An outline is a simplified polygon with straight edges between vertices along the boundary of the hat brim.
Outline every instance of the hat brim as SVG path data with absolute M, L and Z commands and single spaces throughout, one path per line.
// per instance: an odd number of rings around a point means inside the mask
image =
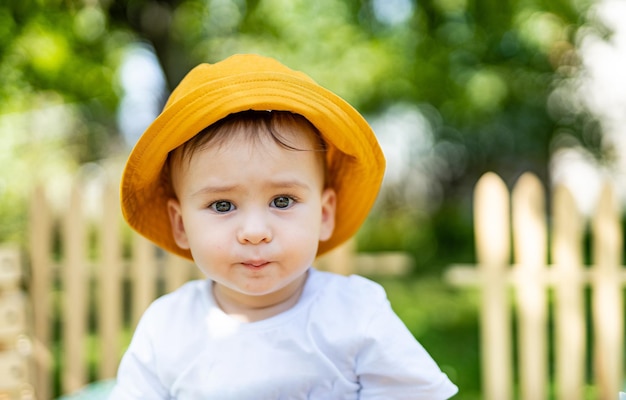
M 177 246 L 173 237 L 166 204 L 172 194 L 163 184 L 162 170 L 169 152 L 186 142 L 206 127 L 233 113 L 250 110 L 274 110 L 288 111 L 302 115 L 318 129 L 328 146 L 327 162 L 330 185 L 337 192 L 337 203 L 335 229 L 330 239 L 319 243 L 318 256 L 334 248 L 355 234 L 367 216 L 377 196 L 384 173 L 385 161 L 374 134 L 369 125 L 357 111 L 341 98 L 298 73 L 256 71 L 226 74 L 218 80 L 197 79 L 202 83 L 185 92 L 182 96 L 170 100 L 163 111 L 147 129 L 137 143 L 130 155 L 123 174 L 121 188 L 122 213 L 131 227 L 161 247 L 185 258 L 192 259 L 190 252 Z

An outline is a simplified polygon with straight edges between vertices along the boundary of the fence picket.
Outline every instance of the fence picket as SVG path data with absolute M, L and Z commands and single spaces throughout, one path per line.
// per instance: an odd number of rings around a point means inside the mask
M 485 173 L 476 185 L 474 204 L 476 249 L 481 277 L 481 339 L 483 392 L 485 400 L 503 400 L 512 398 L 512 367 L 510 312 L 507 288 L 507 272 L 510 261 L 510 244 L 509 195 L 505 183 L 494 173 Z
M 100 262 L 96 272 L 98 287 L 98 299 L 97 303 L 98 329 L 101 340 L 100 353 L 100 361 L 98 375 L 101 380 L 114 377 L 119 363 L 120 345 L 120 335 L 122 323 L 121 312 L 121 301 L 122 297 L 121 286 L 122 264 L 121 244 L 119 238 L 119 224 L 120 216 L 117 193 L 110 181 L 106 181 L 102 195 L 102 213 L 99 225 L 101 238 Z
M 33 307 L 33 331 L 34 385 L 36 389 L 37 396 L 42 399 L 53 398 L 50 392 L 51 382 L 52 356 L 50 351 L 51 337 L 51 310 L 52 278 L 50 260 L 52 237 L 52 227 L 50 206 L 44 189 L 40 184 L 34 188 L 30 203 L 29 240 L 31 269 L 29 290 L 31 302 L 38 307 Z
M 165 265 L 164 269 L 165 277 L 165 291 L 170 292 L 175 290 L 183 284 L 194 277 L 191 273 L 195 272 L 191 269 L 197 269 L 193 264 L 180 257 L 168 252 L 165 255 Z
M 547 262 L 547 229 L 544 193 L 541 183 L 535 175 L 527 173 L 520 177 L 512 193 L 512 207 L 514 250 L 514 259 L 516 263 L 516 301 L 518 312 L 518 343 L 520 388 L 521 399 L 533 400 L 546 398 L 547 378 L 547 311 L 544 269 Z
M 132 327 L 135 328 L 142 314 L 149 305 L 156 297 L 156 272 L 155 247 L 146 239 L 138 234 L 133 234 L 133 259 L 131 264 L 132 298 Z
M 593 290 L 594 358 L 595 376 L 599 391 L 599 399 L 604 400 L 614 399 L 616 394 L 621 388 L 622 379 L 623 335 L 623 312 L 622 283 L 620 279 L 620 273 L 622 258 L 622 238 L 619 209 L 614 191 L 610 185 L 605 185 L 601 193 L 595 216 L 592 221 L 593 237 L 594 280 Z
M 553 233 L 552 240 L 554 271 L 559 275 L 555 282 L 555 374 L 557 398 L 563 400 L 582 400 L 585 378 L 586 342 L 585 309 L 584 305 L 583 244 L 583 221 L 572 194 L 563 186 L 557 186 L 554 191 L 553 200 Z
M 64 216 L 64 238 L 63 242 L 65 261 L 62 272 L 63 300 L 63 341 L 66 345 L 63 357 L 63 379 L 62 386 L 64 391 L 69 393 L 77 390 L 87 383 L 84 363 L 85 357 L 85 341 L 87 314 L 87 290 L 87 272 L 85 262 L 86 235 L 84 218 L 82 214 L 82 194 L 79 186 L 75 184 L 71 191 L 68 210 Z

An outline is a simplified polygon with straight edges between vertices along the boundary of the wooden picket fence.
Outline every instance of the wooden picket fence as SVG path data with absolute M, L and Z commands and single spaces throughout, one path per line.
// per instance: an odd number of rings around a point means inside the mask
M 28 287 L 32 305 L 33 382 L 37 399 L 53 399 L 53 326 L 60 326 L 61 338 L 54 338 L 61 343 L 60 364 L 56 368 L 61 377 L 61 393 L 72 393 L 94 379 L 102 380 L 114 377 L 122 351 L 124 326 L 131 330 L 147 306 L 161 293 L 172 290 L 198 274 L 192 264 L 160 251 L 140 236 L 132 233 L 121 224 L 117 185 L 106 183 L 102 191 L 98 215 L 86 217 L 84 195 L 81 185 L 78 181 L 74 186 L 63 210 L 57 212 L 50 206 L 45 188 L 41 185 L 34 190 L 30 212 L 30 236 L 29 243 L 30 273 Z M 87 356 L 96 352 L 98 360 L 95 372 L 89 370 Z M 98 337 L 96 348 L 89 348 L 90 338 Z M 129 284 L 132 290 L 123 290 Z
M 551 216 L 547 217 L 544 190 L 536 176 L 523 174 L 510 194 L 502 179 L 489 172 L 477 183 L 474 202 L 477 266 L 457 265 L 446 272 L 446 279 L 454 285 L 477 287 L 481 294 L 481 337 L 482 393 L 486 400 L 526 399 L 531 400 L 551 398 L 574 400 L 586 398 L 614 400 L 623 385 L 624 325 L 622 248 L 621 209 L 611 186 L 605 186 L 589 228 L 576 207 L 571 194 L 563 187 L 557 187 L 552 195 Z M 28 266 L 25 284 L 30 301 L 29 317 L 14 318 L 12 312 L 6 313 L 15 323 L 11 329 L 0 329 L 0 395 L 5 377 L 2 373 L 3 364 L 30 382 L 21 391 L 20 399 L 52 399 L 53 392 L 72 393 L 91 381 L 113 378 L 129 334 L 152 299 L 201 275 L 191 263 L 162 251 L 131 231 L 120 220 L 117 182 L 105 182 L 94 214 L 85 211 L 85 190 L 78 180 L 61 210 L 51 207 L 44 187 L 38 187 L 32 196 L 28 252 L 20 262 L 18 252 L 0 253 L 6 284 L 0 288 L 0 303 L 15 311 L 22 302 L 3 302 L 3 297 L 17 299 L 14 272 L 16 263 Z M 403 274 L 411 265 L 405 254 L 357 255 L 349 243 L 318 261 L 317 267 L 343 273 L 367 273 L 385 266 L 393 274 Z M 22 358 L 29 352 L 33 373 L 21 373 Z M 3 349 L 2 338 L 19 337 L 21 345 Z M 61 388 L 52 389 L 54 370 L 61 378 Z M 588 230 L 591 243 L 589 254 L 585 250 L 585 240 Z M 23 333 L 27 333 L 31 344 L 26 346 Z M 1 358 L 9 349 L 12 359 Z M 25 330 L 25 320 L 33 321 Z
M 493 173 L 486 173 L 475 187 L 474 216 L 477 266 L 455 266 L 448 271 L 447 280 L 457 285 L 477 287 L 480 291 L 482 387 L 484 400 L 514 399 L 531 400 L 553 398 L 566 400 L 578 400 L 589 397 L 602 400 L 615 400 L 623 389 L 624 337 L 623 287 L 626 277 L 622 265 L 623 239 L 622 234 L 621 209 L 612 186 L 607 184 L 601 193 L 595 213 L 590 219 L 589 228 L 576 206 L 573 196 L 564 186 L 556 187 L 551 197 L 551 217 L 546 216 L 546 194 L 538 178 L 531 174 L 522 175 L 510 194 L 503 180 Z M 585 252 L 585 238 L 588 231 L 591 242 L 590 251 Z M 590 363 L 591 373 L 586 372 Z
M 27 334 L 31 343 L 28 359 L 31 372 L 19 375 L 29 383 L 10 392 L 2 388 L 13 384 L 4 376 L 0 376 L 0 399 L 41 400 L 53 399 L 59 393 L 72 394 L 90 382 L 114 378 L 123 351 L 135 326 L 146 307 L 159 295 L 174 290 L 188 280 L 203 277 L 191 262 L 163 251 L 132 231 L 122 220 L 119 205 L 118 182 L 101 177 L 97 179 L 101 184 L 95 199 L 87 194 L 85 182 L 77 179 L 66 201 L 59 207 L 52 206 L 45 186 L 37 186 L 33 192 L 29 215 L 30 234 L 25 263 L 28 273 L 24 279 L 31 306 L 27 307 L 32 324 L 26 329 L 22 324 L 17 327 Z M 382 264 L 386 274 L 404 274 L 411 266 L 409 257 L 404 254 L 391 253 L 374 256 L 363 254 L 355 255 L 353 243 L 349 243 L 318 259 L 315 264 L 317 268 L 344 274 L 355 272 L 368 273 L 376 266 L 379 272 Z M 3 366 L 15 369 L 16 363 L 3 363 L 2 330 L 0 330 L 0 374 Z M 60 377 L 60 388 L 53 386 L 55 374 Z M 13 260 L 20 255 L 14 248 L 9 258 Z M 18 366 L 26 365 L 21 358 Z M 0 289 L 0 309 L 3 303 Z

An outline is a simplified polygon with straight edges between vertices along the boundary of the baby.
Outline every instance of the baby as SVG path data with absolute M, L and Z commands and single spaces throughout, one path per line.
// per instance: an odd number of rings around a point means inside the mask
M 378 193 L 384 170 L 384 158 L 371 129 L 357 110 L 301 73 L 294 71 L 271 59 L 255 55 L 237 55 L 215 64 L 203 64 L 193 69 L 173 92 L 164 109 L 139 140 L 127 162 L 122 183 L 122 208 L 129 225 L 163 248 L 194 261 L 208 279 L 190 282 L 157 300 L 147 309 L 121 362 L 112 399 L 321 399 L 448 399 L 458 390 L 393 312 L 381 286 L 359 276 L 346 277 L 312 269 L 314 259 L 350 238 L 364 221 Z

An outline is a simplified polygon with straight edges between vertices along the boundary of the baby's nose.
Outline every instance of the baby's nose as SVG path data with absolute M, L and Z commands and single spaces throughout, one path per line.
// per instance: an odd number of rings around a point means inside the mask
M 269 222 L 266 216 L 261 212 L 251 212 L 244 215 L 242 219 L 242 223 L 238 232 L 238 241 L 243 244 L 258 244 L 264 242 L 270 242 L 272 239 L 272 234 Z

